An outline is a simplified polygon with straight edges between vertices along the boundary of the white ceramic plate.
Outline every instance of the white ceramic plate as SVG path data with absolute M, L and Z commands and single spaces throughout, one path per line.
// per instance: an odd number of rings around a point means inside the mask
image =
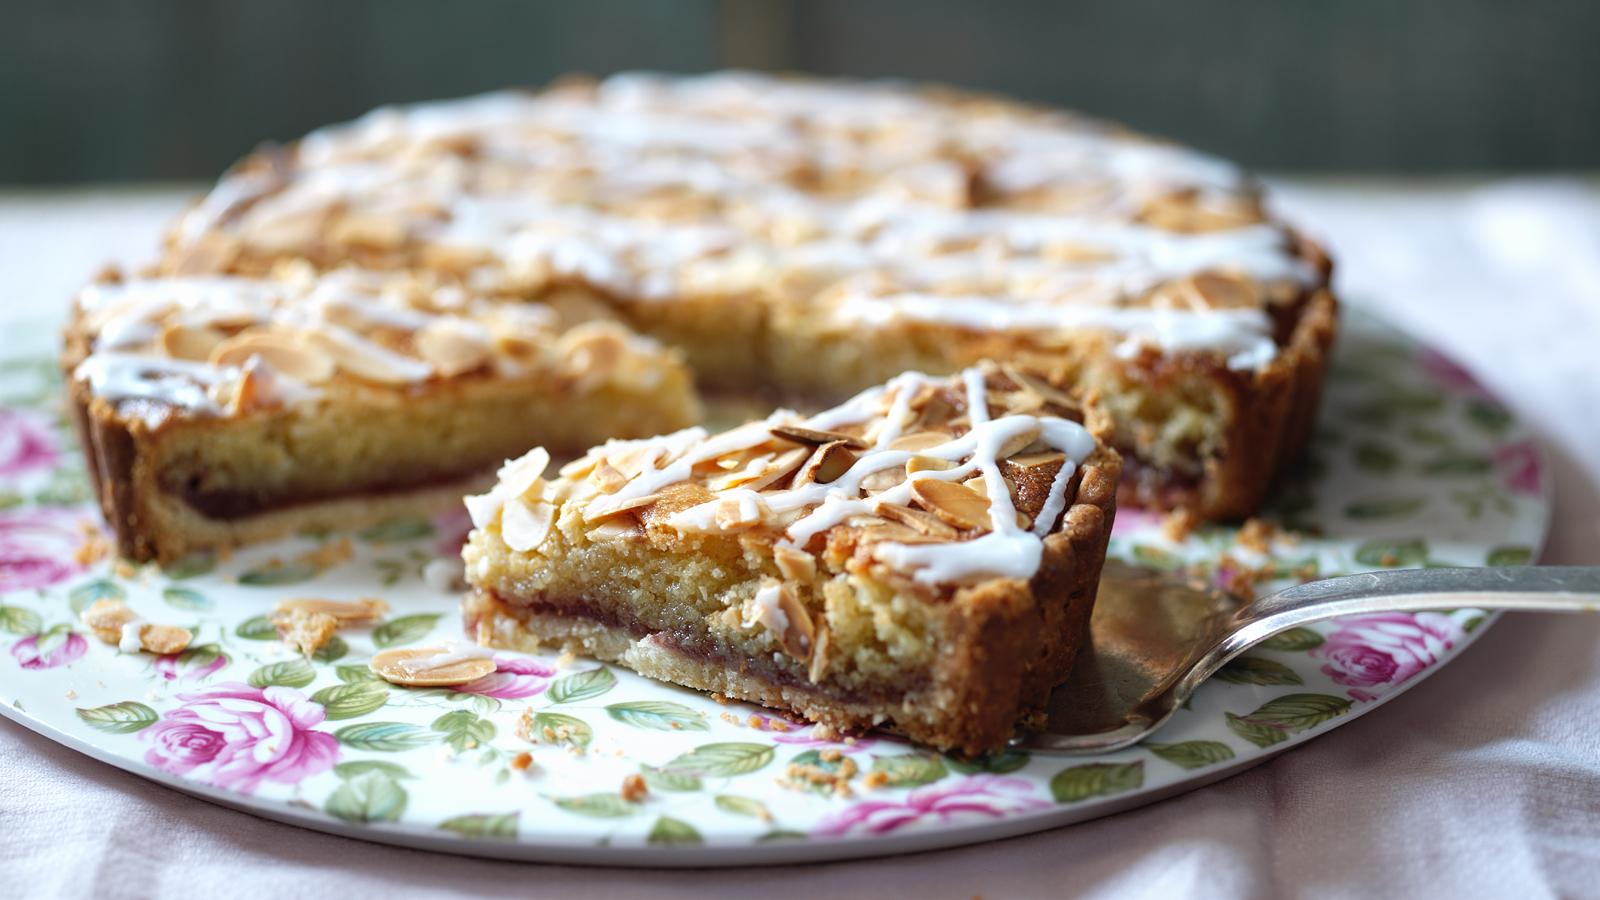
M 354 535 L 307 536 L 217 559 L 194 558 L 173 569 L 115 573 L 108 562 L 85 567 L 73 558 L 95 520 L 66 423 L 47 343 L 34 342 L 30 354 L 0 361 L 0 712 L 65 745 L 149 779 L 269 818 L 370 840 L 485 856 L 616 865 L 717 866 L 848 858 L 980 842 L 1105 815 L 1195 788 L 1262 761 L 1388 701 L 1460 652 L 1488 620 L 1475 611 L 1363 617 L 1277 636 L 1208 683 L 1154 742 L 1093 758 L 1011 752 L 977 762 L 952 759 L 877 735 L 829 742 L 742 704 L 728 704 L 593 663 L 501 653 L 498 672 L 459 691 L 395 689 L 367 674 L 373 651 L 461 635 L 456 599 L 425 584 L 420 568 L 458 545 L 464 517 L 394 522 Z M 1128 509 L 1119 514 L 1112 554 L 1151 566 L 1206 565 L 1222 584 L 1269 565 L 1285 576 L 1323 576 L 1384 566 L 1523 562 L 1537 556 L 1549 508 L 1541 453 L 1504 408 L 1442 356 L 1397 340 L 1371 319 L 1351 317 L 1339 350 L 1320 429 L 1303 473 L 1280 488 L 1272 518 L 1309 537 L 1276 541 L 1266 554 L 1241 549 L 1229 528 L 1205 528 L 1178 545 L 1163 539 L 1156 519 Z M 350 631 L 308 661 L 279 644 L 264 615 L 291 596 L 383 597 L 394 613 L 376 628 Z M 121 653 L 78 626 L 76 612 L 99 597 L 122 597 L 148 620 L 190 626 L 198 636 L 188 652 L 166 657 Z M 796 763 L 859 769 L 849 795 L 783 783 Z M 621 798 L 622 779 L 637 772 L 651 785 L 642 803 Z M 536 713 L 535 732 L 559 738 L 532 744 L 516 732 L 525 710 Z M 868 791 L 864 772 L 885 772 L 886 785 Z M 534 766 L 517 772 L 511 762 L 526 750 Z M 353 556 L 332 552 L 348 540 Z

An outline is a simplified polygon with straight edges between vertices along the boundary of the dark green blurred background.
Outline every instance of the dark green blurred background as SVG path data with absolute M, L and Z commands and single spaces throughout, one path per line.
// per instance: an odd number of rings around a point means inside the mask
M 1120 119 L 1256 166 L 1281 171 L 1447 172 L 1600 168 L 1600 2 L 1590 0 L 1229 0 L 1222 2 L 1135 0 L 1070 3 L 933 0 L 591 0 L 583 3 L 282 0 L 270 3 L 172 0 L 0 0 L 0 185 L 211 177 L 261 140 L 290 138 L 318 125 L 354 116 L 379 103 L 458 95 L 513 84 L 538 84 L 568 70 L 603 73 L 626 67 L 695 71 L 727 66 L 934 79 L 1000 90 Z

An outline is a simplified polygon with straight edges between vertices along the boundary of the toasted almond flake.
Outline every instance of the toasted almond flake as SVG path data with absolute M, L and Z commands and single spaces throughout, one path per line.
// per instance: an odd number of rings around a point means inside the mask
M 744 483 L 743 487 L 748 490 L 758 491 L 766 488 L 788 476 L 804 463 L 810 453 L 804 448 L 793 448 L 779 455 L 766 465 L 758 476 Z
M 1000 365 L 1001 371 L 1019 387 L 1035 395 L 1052 404 L 1062 407 L 1074 408 L 1078 405 L 1069 395 L 1058 389 L 1042 378 L 1014 366 Z
M 449 377 L 479 369 L 487 360 L 491 349 L 485 334 L 477 327 L 456 318 L 442 318 L 432 322 L 416 333 L 414 340 L 419 355 L 434 366 L 441 376 Z
M 1029 428 L 1009 437 L 998 449 L 996 455 L 1000 459 L 1007 458 L 1020 452 L 1037 441 L 1040 433 L 1038 428 Z
M 953 527 L 932 513 L 906 506 L 895 504 L 879 504 L 874 510 L 883 518 L 909 526 L 926 535 L 944 540 L 954 540 L 959 534 Z
M 488 655 L 463 657 L 457 652 L 445 647 L 425 647 L 421 648 L 400 648 L 381 651 L 373 656 L 369 663 L 369 669 L 388 682 L 402 686 L 425 687 L 438 687 L 465 684 L 493 673 L 496 668 L 494 660 Z
M 990 502 L 987 497 L 968 486 L 934 479 L 920 479 L 913 482 L 912 489 L 913 497 L 926 509 L 953 526 L 963 529 L 988 528 Z
M 331 378 L 335 370 L 333 361 L 325 354 L 297 340 L 290 333 L 250 329 L 215 345 L 207 360 L 214 366 L 244 366 L 252 356 L 257 357 L 274 371 L 306 384 L 318 384 Z
M 825 624 L 816 628 L 814 647 L 810 660 L 808 671 L 808 678 L 814 683 L 820 683 L 825 676 L 831 657 L 831 631 Z
M 226 335 L 210 327 L 179 324 L 172 324 L 163 329 L 160 338 L 161 347 L 166 354 L 175 359 L 194 361 L 207 361 L 215 347 L 226 339 Z
M 270 404 L 272 392 L 269 386 L 270 376 L 263 374 L 263 370 L 252 357 L 233 386 L 226 404 L 228 411 L 235 415 L 243 414 Z
M 906 480 L 907 474 L 905 467 L 889 467 L 866 475 L 861 481 L 861 488 L 870 493 L 886 491 L 901 484 Z
M 942 471 L 951 469 L 957 466 L 955 462 L 934 457 L 916 455 L 907 460 L 904 468 L 907 474 L 912 474 L 922 471 Z
M 1025 470 L 1046 467 L 1064 462 L 1066 458 L 1064 453 L 1052 450 L 1026 454 L 1021 454 L 1010 457 L 1005 462 Z
M 181 652 L 189 646 L 193 636 L 189 630 L 178 626 L 159 624 L 144 624 L 140 628 L 138 637 L 144 651 L 159 655 L 167 655 Z
M 935 537 L 902 524 L 881 519 L 871 523 L 863 523 L 862 534 L 863 540 L 869 543 L 884 542 L 907 544 L 945 543 L 944 539 Z
M 775 546 L 774 551 L 774 560 L 781 574 L 788 580 L 809 584 L 815 580 L 818 572 L 816 558 L 809 552 L 785 546 Z
M 359 624 L 375 621 L 389 612 L 390 605 L 381 599 L 368 597 L 350 601 L 343 601 L 319 598 L 291 598 L 280 602 L 275 609 L 275 613 L 287 613 L 297 610 L 325 614 L 333 617 L 339 625 Z
M 93 632 L 101 640 L 110 644 L 116 644 L 120 642 L 123 627 L 137 620 L 137 615 L 124 601 L 112 599 L 101 599 L 95 601 L 80 614 L 80 621 Z
M 643 533 L 636 519 L 631 516 L 618 516 L 607 519 L 596 526 L 588 529 L 586 533 L 591 540 L 598 541 L 631 540 L 643 537 Z
M 889 444 L 889 448 L 897 450 L 918 451 L 923 450 L 949 442 L 953 437 L 944 433 L 932 431 L 921 431 L 901 435 Z
M 588 504 L 583 511 L 582 517 L 584 522 L 597 522 L 647 507 L 661 500 L 660 492 L 620 500 L 609 496 Z
M 714 515 L 714 520 L 718 528 L 724 530 L 731 530 L 759 524 L 763 521 L 767 509 L 764 503 L 753 497 L 729 497 L 718 501 Z
M 557 341 L 556 351 L 569 361 L 579 380 L 579 390 L 588 389 L 608 379 L 627 354 L 627 334 L 615 323 L 600 321 L 583 323 L 569 330 Z
M 502 539 L 513 552 L 526 552 L 540 547 L 550 536 L 556 513 L 556 507 L 551 503 L 540 501 L 529 502 L 519 499 L 513 499 L 507 503 L 503 510 L 500 527 Z
M 776 425 L 770 427 L 770 432 L 776 437 L 802 444 L 817 446 L 833 442 L 841 442 L 850 449 L 867 449 L 867 444 L 859 438 L 838 432 L 817 430 L 791 425 Z
M 831 441 L 816 448 L 801 467 L 794 480 L 794 487 L 809 483 L 829 484 L 836 480 L 848 470 L 857 460 L 857 455 L 842 441 Z
M 406 240 L 407 234 L 404 220 L 397 217 L 370 214 L 348 213 L 329 224 L 326 233 L 328 240 L 335 243 L 382 249 L 398 247 Z
M 614 493 L 628 483 L 630 479 L 604 459 L 594 463 L 588 479 L 606 494 Z M 566 475 L 567 471 L 563 469 L 561 474 Z
M 1202 273 L 1187 278 L 1182 286 L 1198 301 L 1197 305 L 1200 310 L 1254 308 L 1260 304 L 1260 289 L 1252 280 L 1216 273 Z
M 805 661 L 810 660 L 815 644 L 815 625 L 809 613 L 793 589 L 788 584 L 781 584 L 778 589 L 777 605 L 787 622 L 787 626 L 780 636 L 780 641 L 786 653 L 798 660 Z
M 306 333 L 308 343 L 332 361 L 339 369 L 357 377 L 382 384 L 398 384 L 421 380 L 432 374 L 433 368 L 430 364 L 400 355 L 353 333 L 336 334 L 330 326 Z
M 497 475 L 500 485 L 506 489 L 505 496 L 509 498 L 525 498 L 538 495 L 533 489 L 540 485 L 540 481 L 550 462 L 550 455 L 544 447 L 537 447 L 515 460 L 509 461 L 500 468 Z

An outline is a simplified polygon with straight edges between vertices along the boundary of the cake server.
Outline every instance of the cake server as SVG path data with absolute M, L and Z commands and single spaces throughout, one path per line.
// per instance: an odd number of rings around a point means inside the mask
M 1165 725 L 1206 679 L 1249 648 L 1282 631 L 1337 617 L 1373 613 L 1473 608 L 1487 611 L 1590 612 L 1600 609 L 1600 567 L 1558 567 L 1530 566 L 1385 570 L 1308 582 L 1247 602 L 1221 591 L 1194 587 L 1178 575 L 1108 560 L 1091 622 L 1089 643 L 1080 654 L 1070 678 L 1052 693 L 1045 727 L 1018 737 L 1012 745 L 1026 750 L 1100 754 L 1136 744 Z

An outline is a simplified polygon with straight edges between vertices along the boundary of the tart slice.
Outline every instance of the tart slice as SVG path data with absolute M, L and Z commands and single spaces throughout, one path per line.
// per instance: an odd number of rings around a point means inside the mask
M 1021 375 L 987 365 L 944 379 L 908 373 L 809 419 L 785 410 L 714 436 L 697 427 L 648 440 L 612 440 L 553 473 L 543 448 L 507 465 L 492 492 L 466 500 L 475 526 L 466 548 L 468 632 L 484 645 L 530 651 L 553 648 L 621 664 L 651 677 L 783 709 L 844 732 L 882 726 L 941 749 L 978 753 L 998 749 L 1066 676 L 1084 639 L 1113 517 L 1120 459 L 1085 425 L 1065 397 Z
M 696 422 L 699 412 L 689 375 L 676 353 L 607 322 L 569 323 L 539 304 L 498 305 L 426 276 L 344 269 L 318 275 L 304 265 L 284 264 L 267 277 L 109 279 L 82 292 L 66 331 L 64 362 L 92 480 L 123 557 L 168 562 L 194 551 L 227 547 L 311 529 L 344 528 L 447 508 L 490 478 L 496 464 L 541 443 L 575 454 L 608 436 L 652 434 Z

